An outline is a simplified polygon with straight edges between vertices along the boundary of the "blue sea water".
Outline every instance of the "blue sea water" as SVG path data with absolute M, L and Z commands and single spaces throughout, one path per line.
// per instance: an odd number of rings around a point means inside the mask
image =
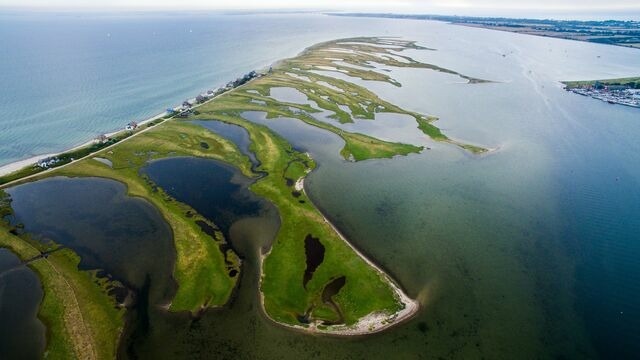
M 631 358 L 640 351 L 640 235 L 640 111 L 575 95 L 562 90 L 558 81 L 640 75 L 640 50 L 498 32 L 425 21 L 331 17 L 311 14 L 234 15 L 211 14 L 0 14 L 0 123 L 0 165 L 38 154 L 60 151 L 134 120 L 143 119 L 241 74 L 295 54 L 318 41 L 350 36 L 385 35 L 406 37 L 438 51 L 411 51 L 409 56 L 472 76 L 496 81 L 490 84 L 466 85 L 458 78 L 435 72 L 396 69 L 391 73 L 404 86 L 359 81 L 384 98 L 411 110 L 440 116 L 438 125 L 452 138 L 499 149 L 490 155 L 475 158 L 450 145 L 419 140 L 433 149 L 422 154 L 388 160 L 344 163 L 337 155 L 341 140 L 324 141 L 332 136 L 282 122 L 275 126 L 294 144 L 309 150 L 321 166 L 305 182 L 307 191 L 351 241 L 388 270 L 423 305 L 423 312 L 411 322 L 379 336 L 345 342 L 304 337 L 273 326 L 262 318 L 250 300 L 239 297 L 237 306 L 202 319 L 203 331 L 159 330 L 147 351 L 161 355 L 198 354 L 201 348 L 229 349 L 246 357 L 301 358 L 319 353 L 321 358 L 388 358 L 401 355 L 405 358 L 590 358 Z M 389 140 L 415 139 L 415 129 L 404 126 L 388 131 L 362 126 Z
M 314 15 L 232 15 L 210 14 L 157 14 L 0 13 L 0 83 L 4 84 L 0 94 L 0 166 L 36 155 L 59 152 L 92 139 L 100 134 L 123 128 L 129 121 L 146 119 L 203 91 L 223 84 L 254 69 L 263 68 L 280 59 L 293 56 L 314 42 L 351 35 L 361 22 Z

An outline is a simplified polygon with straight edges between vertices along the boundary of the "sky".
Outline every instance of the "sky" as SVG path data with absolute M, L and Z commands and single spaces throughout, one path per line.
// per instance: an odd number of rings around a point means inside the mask
M 640 14 L 640 0 L 233 0 L 86 0 L 0 0 L 0 8 L 72 9 L 103 10 L 134 10 L 145 9 L 168 10 L 181 9 L 186 10 L 197 9 L 230 10 L 255 9 L 260 10 L 269 9 L 273 10 L 284 9 L 334 10 L 379 12 L 447 14 L 472 15 L 551 13 L 579 14 L 584 13 L 629 13 Z

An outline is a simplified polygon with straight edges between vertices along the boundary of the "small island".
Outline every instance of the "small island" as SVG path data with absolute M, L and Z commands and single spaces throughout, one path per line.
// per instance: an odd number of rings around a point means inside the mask
M 345 141 L 338 157 L 354 162 L 420 153 L 424 147 L 382 140 L 363 134 L 343 130 L 339 125 L 356 121 L 374 121 L 377 113 L 403 114 L 415 118 L 417 130 L 433 140 L 449 144 L 471 154 L 485 153 L 485 148 L 449 138 L 435 124 L 437 117 L 407 110 L 384 100 L 366 88 L 344 78 L 385 82 L 397 87 L 402 85 L 378 67 L 383 66 L 442 72 L 476 85 L 486 82 L 439 66 L 423 63 L 403 54 L 407 50 L 435 51 L 405 40 L 375 37 L 342 39 L 314 45 L 294 58 L 284 60 L 263 71 L 252 72 L 221 89 L 213 90 L 146 122 L 129 124 L 123 132 L 101 137 L 94 143 L 59 155 L 0 178 L 1 189 L 53 177 L 111 179 L 126 185 L 128 195 L 143 199 L 157 209 L 172 230 L 176 259 L 173 275 L 178 289 L 165 311 L 191 313 L 193 317 L 201 316 L 210 308 L 220 307 L 230 302 L 243 264 L 213 220 L 207 219 L 188 204 L 177 201 L 140 171 L 149 161 L 171 157 L 196 157 L 216 160 L 230 165 L 254 181 L 249 190 L 276 206 L 282 224 L 270 249 L 262 254 L 260 292 L 263 312 L 276 323 L 299 331 L 340 335 L 363 335 L 378 332 L 409 318 L 418 311 L 419 304 L 408 296 L 394 280 L 353 246 L 325 217 L 305 192 L 304 179 L 317 166 L 311 155 L 294 149 L 288 141 L 263 124 L 250 120 L 249 114 L 260 113 L 269 121 L 285 118 L 294 119 L 335 134 Z M 39 315 L 49 328 L 48 355 L 58 358 L 107 359 L 114 357 L 125 325 L 126 304 L 117 304 L 109 290 L 119 285 L 117 279 L 102 278 L 98 272 L 78 270 L 79 257 L 71 250 L 54 243 L 43 243 L 33 238 L 18 225 L 3 220 L 0 233 L 0 247 L 7 247 L 38 273 L 44 288 L 45 296 Z M 197 124 L 193 120 L 222 122 L 242 127 L 248 132 L 257 163 L 239 149 L 236 143 Z M 305 96 L 305 101 L 275 98 L 274 91 L 281 88 L 292 89 Z M 0 209 L 3 219 L 12 212 L 10 195 L 0 191 Z M 330 112 L 330 121 L 319 120 L 316 114 Z

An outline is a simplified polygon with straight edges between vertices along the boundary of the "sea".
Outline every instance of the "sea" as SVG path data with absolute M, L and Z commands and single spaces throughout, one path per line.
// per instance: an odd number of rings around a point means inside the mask
M 382 266 L 421 306 L 421 312 L 412 320 L 380 334 L 346 339 L 313 337 L 283 329 L 265 319 L 256 303 L 255 281 L 244 281 L 230 306 L 207 313 L 201 320 L 156 316 L 149 333 L 127 345 L 122 356 L 145 358 L 207 358 L 207 354 L 225 358 L 419 359 L 508 358 L 571 359 L 583 358 L 634 359 L 640 352 L 640 146 L 640 109 L 611 104 L 563 91 L 560 81 L 639 76 L 640 50 L 495 31 L 431 21 L 336 17 L 313 13 L 230 14 L 214 13 L 58 13 L 6 12 L 0 13 L 0 166 L 39 155 L 59 152 L 104 133 L 123 128 L 130 120 L 140 121 L 252 70 L 264 68 L 321 41 L 354 36 L 395 36 L 436 50 L 409 50 L 406 55 L 492 83 L 468 84 L 455 76 L 422 69 L 389 69 L 402 86 L 357 80 L 383 98 L 407 109 L 440 117 L 437 124 L 449 137 L 493 149 L 477 157 L 452 145 L 426 140 L 406 117 L 379 114 L 380 127 L 356 123 L 352 129 L 390 140 L 411 142 L 431 149 L 410 156 L 353 163 L 339 159 L 340 138 L 289 120 L 274 120 L 273 127 L 297 147 L 309 151 L 321 166 L 305 181 L 306 190 L 323 212 L 356 246 Z M 30 208 L 20 205 L 22 191 L 12 191 L 17 208 Z M 17 291 L 2 291 L 6 277 L 0 276 L 0 297 Z M 28 214 L 22 214 L 29 230 Z

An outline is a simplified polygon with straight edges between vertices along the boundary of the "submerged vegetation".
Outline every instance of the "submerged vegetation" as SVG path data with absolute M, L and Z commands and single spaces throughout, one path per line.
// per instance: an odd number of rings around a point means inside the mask
M 470 145 L 449 138 L 434 124 L 439 118 L 403 109 L 382 99 L 365 87 L 342 78 L 350 77 L 362 80 L 381 81 L 397 86 L 402 86 L 399 82 L 379 70 L 380 66 L 426 69 L 457 76 L 472 84 L 483 83 L 488 81 L 466 76 L 445 68 L 416 61 L 400 53 L 406 50 L 432 50 L 417 45 L 411 41 L 383 38 L 353 38 L 326 42 L 310 47 L 297 57 L 281 61 L 277 66 L 271 69 L 268 75 L 252 82 L 241 91 L 232 92 L 224 103 L 216 102 L 218 111 L 226 110 L 265 111 L 268 118 L 284 117 L 300 119 L 306 123 L 333 132 L 346 142 L 341 154 L 345 159 L 362 160 L 373 158 L 383 158 L 420 152 L 423 148 L 411 145 L 386 142 L 366 135 L 344 131 L 337 125 L 361 120 L 375 120 L 376 113 L 390 113 L 407 115 L 414 118 L 422 132 L 434 140 L 451 143 L 476 154 L 486 152 L 485 148 Z M 275 88 L 292 88 L 304 95 L 309 100 L 304 104 L 272 98 L 270 91 Z M 321 120 L 314 115 L 323 111 L 330 112 L 329 119 L 336 120 L 336 124 Z
M 190 118 L 234 124 L 247 129 L 251 142 L 250 148 L 260 163 L 253 166 L 248 156 L 242 153 L 234 143 L 200 126 L 171 117 L 112 145 L 72 162 L 25 180 L 37 180 L 53 176 L 109 178 L 126 184 L 129 195 L 145 199 L 157 208 L 171 228 L 177 256 L 173 274 L 179 288 L 167 309 L 197 314 L 210 307 L 221 306 L 228 302 L 239 278 L 240 259 L 227 244 L 214 219 L 206 219 L 191 207 L 172 198 L 139 170 L 150 161 L 167 157 L 192 156 L 219 160 L 234 165 L 245 175 L 256 179 L 249 189 L 273 203 L 280 213 L 281 227 L 269 252 L 263 255 L 260 290 L 265 313 L 280 324 L 333 333 L 367 333 L 380 330 L 412 314 L 416 307 L 387 275 L 359 254 L 324 217 L 304 192 L 302 179 L 317 166 L 310 155 L 296 150 L 284 139 L 265 126 L 248 120 L 247 112 L 258 112 L 268 119 L 292 118 L 333 133 L 346 143 L 340 153 L 345 160 L 358 161 L 419 153 L 423 147 L 387 141 L 367 135 L 343 130 L 339 125 L 357 120 L 375 121 L 375 114 L 384 112 L 408 115 L 416 120 L 418 129 L 434 140 L 451 143 L 474 153 L 485 152 L 483 148 L 451 140 L 433 124 L 438 118 L 403 109 L 382 99 L 364 87 L 331 75 L 336 72 L 348 77 L 401 85 L 387 74 L 377 71 L 378 65 L 415 68 L 443 72 L 477 83 L 484 81 L 433 65 L 422 63 L 400 53 L 405 50 L 429 50 L 410 41 L 384 38 L 353 38 L 323 43 L 309 48 L 297 57 L 283 61 L 258 78 L 200 105 Z M 46 350 L 64 357 L 73 352 L 80 358 L 113 358 L 122 325 L 122 310 L 114 307 L 113 299 L 107 295 L 105 282 L 96 281 L 95 275 L 77 270 L 78 256 L 64 248 L 30 263 L 38 273 L 45 288 L 45 298 L 40 313 L 52 334 Z M 9 233 L 9 225 L 4 225 L 0 246 L 12 249 L 25 260 L 39 256 L 42 252 L 26 237 Z M 272 88 L 292 88 L 305 95 L 308 101 L 301 103 L 273 98 Z M 10 215 L 10 198 L 0 192 L 0 215 Z M 25 174 L 17 173 L 4 178 L 8 180 L 20 179 Z M 331 114 L 323 120 L 317 116 L 325 111 Z

